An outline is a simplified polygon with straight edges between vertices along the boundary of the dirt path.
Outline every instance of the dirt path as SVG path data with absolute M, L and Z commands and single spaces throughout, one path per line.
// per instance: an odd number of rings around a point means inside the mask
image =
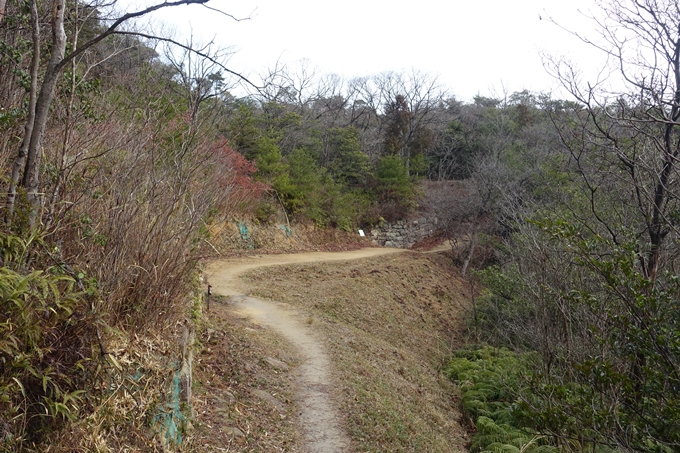
M 343 252 L 314 252 L 293 254 L 271 255 L 255 255 L 241 258 L 218 260 L 212 262 L 208 265 L 206 273 L 214 291 L 225 296 L 231 296 L 244 294 L 248 288 L 237 277 L 243 273 L 256 268 L 280 265 L 309 263 L 331 261 L 349 260 L 403 252 L 403 249 L 389 248 L 366 248 L 358 250 Z
M 296 347 L 304 358 L 302 364 L 296 369 L 296 400 L 299 410 L 299 422 L 303 432 L 306 449 L 311 453 L 324 453 L 347 452 L 350 448 L 350 440 L 341 427 L 340 416 L 334 398 L 330 363 L 323 349 L 321 341 L 311 331 L 302 316 L 295 310 L 284 304 L 262 300 L 247 296 L 248 288 L 238 277 L 242 273 L 256 268 L 288 264 L 358 259 L 402 252 L 402 249 L 378 248 L 367 248 L 349 252 L 318 252 L 287 255 L 266 255 L 215 261 L 209 264 L 206 273 L 215 293 L 231 297 L 230 301 L 234 304 L 234 311 L 241 315 L 251 318 L 253 322 L 273 328 L 281 334 Z

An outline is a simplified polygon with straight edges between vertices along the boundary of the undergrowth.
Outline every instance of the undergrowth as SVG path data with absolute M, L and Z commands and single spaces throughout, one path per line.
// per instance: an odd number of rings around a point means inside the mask
M 78 287 L 76 279 L 59 266 L 30 266 L 31 262 L 42 262 L 45 258 L 43 239 L 37 233 L 25 238 L 3 233 L 0 237 L 0 250 L 2 262 L 0 269 L 0 388 L 0 451 L 19 451 L 24 446 L 40 442 L 47 433 L 65 422 L 74 420 L 87 403 L 83 388 L 86 381 L 92 378 L 91 355 L 86 339 L 91 330 L 85 320 L 89 316 L 82 311 L 87 292 Z
M 139 336 L 109 323 L 97 309 L 101 296 L 96 283 L 81 270 L 75 269 L 60 260 L 56 249 L 45 240 L 43 234 L 35 232 L 26 237 L 0 232 L 0 452 L 61 452 L 84 451 L 112 452 L 119 451 L 168 451 L 168 446 L 179 445 L 187 429 L 187 411 L 178 404 L 175 385 L 181 364 L 177 345 L 171 339 L 178 326 L 159 335 L 152 329 Z
M 549 439 L 539 436 L 522 426 L 515 414 L 517 407 L 516 401 L 522 384 L 522 370 L 526 370 L 529 364 L 528 358 L 503 348 L 499 349 L 487 346 L 473 346 L 455 351 L 447 369 L 447 376 L 459 386 L 462 392 L 462 403 L 464 411 L 473 423 L 476 431 L 471 443 L 470 452 L 497 453 L 503 452 L 544 453 L 552 453 L 560 451 L 549 444 Z

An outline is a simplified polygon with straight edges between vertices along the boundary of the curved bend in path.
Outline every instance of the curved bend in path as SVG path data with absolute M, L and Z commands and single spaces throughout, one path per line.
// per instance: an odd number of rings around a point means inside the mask
M 402 252 L 402 249 L 379 248 L 366 248 L 360 250 L 345 252 L 318 252 L 283 255 L 266 255 L 214 261 L 207 266 L 208 279 L 215 293 L 226 296 L 230 296 L 237 312 L 251 317 L 254 322 L 269 326 L 277 331 L 298 348 L 304 360 L 297 370 L 295 394 L 300 413 L 299 422 L 303 430 L 306 448 L 311 453 L 331 453 L 348 452 L 351 442 L 341 426 L 339 413 L 333 401 L 330 363 L 323 349 L 321 342 L 299 318 L 297 313 L 281 304 L 246 296 L 247 288 L 237 276 L 254 268 L 279 265 L 355 259 Z

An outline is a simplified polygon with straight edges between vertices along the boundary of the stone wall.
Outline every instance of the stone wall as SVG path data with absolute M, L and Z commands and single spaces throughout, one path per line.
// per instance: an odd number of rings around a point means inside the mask
M 398 221 L 394 223 L 390 223 L 386 222 L 370 231 L 370 237 L 373 243 L 381 246 L 401 248 L 409 248 L 418 241 L 434 235 L 437 229 L 437 218 L 426 218 L 422 217 L 414 219 Z

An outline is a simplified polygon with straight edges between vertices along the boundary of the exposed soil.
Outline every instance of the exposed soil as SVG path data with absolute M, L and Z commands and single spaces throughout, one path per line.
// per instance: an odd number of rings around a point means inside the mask
M 331 390 L 334 386 L 331 376 L 330 362 L 321 343 L 299 318 L 299 314 L 284 305 L 245 296 L 233 296 L 232 301 L 235 305 L 235 312 L 250 317 L 254 323 L 261 323 L 274 329 L 299 350 L 302 362 L 294 372 L 295 393 L 295 402 L 298 409 L 298 424 L 302 428 L 305 450 L 309 452 L 328 453 L 350 451 L 350 442 L 340 422 L 341 418 L 335 403 L 335 396 Z
M 289 255 L 260 255 L 212 262 L 206 270 L 214 295 L 209 327 L 203 333 L 204 350 L 198 357 L 198 394 L 204 403 L 197 406 L 198 433 L 210 447 L 206 451 L 296 451 L 309 452 L 392 451 L 464 451 L 465 433 L 460 426 L 455 390 L 438 371 L 461 334 L 460 313 L 464 308 L 464 288 L 451 278 L 450 263 L 442 255 L 407 252 L 396 249 L 371 248 L 348 252 L 320 252 Z

